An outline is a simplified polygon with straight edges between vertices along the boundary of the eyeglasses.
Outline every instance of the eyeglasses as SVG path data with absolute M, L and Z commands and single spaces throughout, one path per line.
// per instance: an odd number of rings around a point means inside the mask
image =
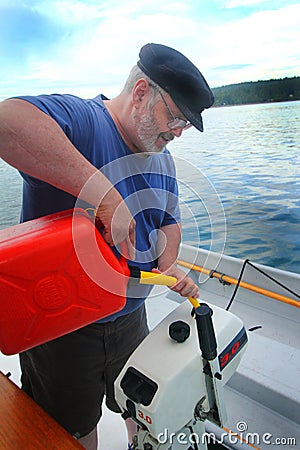
M 169 129 L 172 130 L 178 128 L 187 129 L 191 127 L 192 125 L 190 122 L 185 120 L 181 118 L 175 117 L 172 112 L 164 97 L 160 91 L 159 90 L 159 94 L 160 94 L 165 105 L 172 119 L 168 124 L 167 123 Z

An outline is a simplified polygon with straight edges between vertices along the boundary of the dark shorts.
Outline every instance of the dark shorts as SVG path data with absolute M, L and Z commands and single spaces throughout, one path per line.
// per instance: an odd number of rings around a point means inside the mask
M 101 406 L 104 394 L 106 397 L 106 404 L 112 411 L 121 412 L 114 398 L 114 381 L 130 355 L 148 333 L 148 329 L 145 309 L 144 305 L 137 310 L 130 314 L 120 317 L 113 322 L 92 324 L 74 332 L 25 352 L 20 355 L 22 389 L 29 395 L 50 415 L 70 433 L 85 436 L 96 426 L 101 416 Z

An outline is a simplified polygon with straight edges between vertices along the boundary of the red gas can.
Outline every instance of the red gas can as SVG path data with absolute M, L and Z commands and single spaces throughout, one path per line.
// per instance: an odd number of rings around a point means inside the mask
M 0 294 L 1 298 L 0 325 L 0 349 L 5 354 L 15 354 L 58 337 L 121 310 L 125 306 L 128 277 L 128 268 L 125 259 L 118 260 L 99 232 L 95 227 L 93 221 L 86 212 L 80 209 L 75 209 L 47 216 L 0 231 Z

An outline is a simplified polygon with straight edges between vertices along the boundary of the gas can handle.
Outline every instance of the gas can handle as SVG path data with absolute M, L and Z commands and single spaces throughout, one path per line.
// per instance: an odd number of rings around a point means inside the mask
M 119 260 L 119 264 L 123 274 L 128 277 L 130 277 L 131 276 L 130 269 L 128 265 L 128 260 L 122 255 L 120 255 Z

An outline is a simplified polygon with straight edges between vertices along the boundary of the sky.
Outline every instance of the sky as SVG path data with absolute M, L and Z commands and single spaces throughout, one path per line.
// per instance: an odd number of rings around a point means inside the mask
M 87 98 L 102 93 L 111 98 L 120 92 L 131 68 L 137 61 L 140 48 L 145 44 L 151 42 L 168 45 L 183 53 L 200 69 L 211 87 L 243 82 L 300 76 L 300 2 L 289 0 L 123 0 L 0 0 L 0 100 L 15 95 L 54 93 L 69 93 Z

